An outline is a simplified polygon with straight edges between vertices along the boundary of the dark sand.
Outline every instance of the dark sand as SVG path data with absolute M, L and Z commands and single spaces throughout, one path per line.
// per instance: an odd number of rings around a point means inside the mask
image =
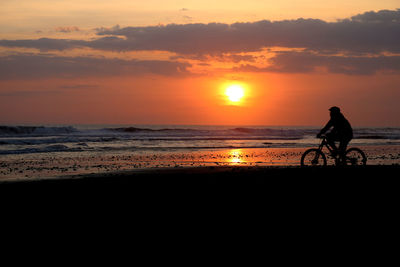
M 81 248 L 86 253 L 94 248 L 97 257 L 111 248 L 118 249 L 136 260 L 142 256 L 151 261 L 155 257 L 166 261 L 179 258 L 192 260 L 225 257 L 244 264 L 252 263 L 255 256 L 287 262 L 291 260 L 298 262 L 354 262 L 367 258 L 369 262 L 384 263 L 387 253 L 394 253 L 394 246 L 385 237 L 393 239 L 398 227 L 399 179 L 400 166 L 367 166 L 363 168 L 338 168 L 334 167 L 303 169 L 299 167 L 208 167 L 163 169 L 87 175 L 41 180 L 28 180 L 16 182 L 1 182 L 0 187 L 0 198 L 2 205 L 2 220 L 18 226 L 18 231 L 10 231 L 11 227 L 2 227 L 5 232 L 11 233 L 19 246 L 41 247 L 42 239 L 55 250 L 62 250 L 61 244 Z M 24 239 L 14 237 L 21 232 L 36 233 L 29 246 Z M 43 238 L 43 233 L 53 236 L 50 240 Z M 383 257 L 377 253 L 381 247 L 384 252 Z M 7 208 L 11 206 L 12 212 L 4 212 Z M 376 261 L 368 254 L 375 255 Z
M 262 191 L 265 195 L 272 194 L 277 195 L 291 191 L 301 195 L 301 191 L 308 192 L 313 189 L 323 193 L 337 191 L 337 193 L 366 191 L 370 190 L 375 192 L 388 191 L 400 191 L 400 165 L 373 165 L 375 166 L 339 167 L 332 166 L 317 168 L 285 167 L 251 167 L 247 166 L 193 167 L 136 170 L 93 174 L 85 174 L 62 177 L 28 180 L 0 181 L 0 190 L 20 190 L 24 189 L 57 191 L 61 190 L 73 192 L 84 191 L 89 194 L 97 190 L 103 192 L 113 190 L 113 193 L 121 192 L 125 194 L 138 195 L 155 192 L 166 194 L 170 192 L 185 194 L 198 193 L 206 191 L 225 190 L 225 191 L 234 190 L 239 194 L 246 190 Z
M 129 241 L 136 242 L 138 234 L 145 235 L 144 241 L 153 244 L 166 235 L 165 242 L 169 243 L 176 239 L 177 232 L 193 241 L 206 237 L 205 243 L 215 245 L 213 240 L 224 234 L 229 242 L 237 242 L 238 235 L 258 238 L 264 234 L 263 240 L 270 242 L 273 235 L 281 245 L 298 236 L 296 249 L 301 248 L 306 241 L 310 239 L 310 234 L 317 238 L 313 244 L 320 244 L 322 240 L 337 240 L 342 248 L 350 237 L 357 236 L 357 240 L 367 243 L 381 234 L 390 235 L 392 231 L 388 227 L 397 221 L 398 206 L 400 202 L 400 165 L 376 165 L 357 168 L 336 167 L 332 166 L 320 168 L 280 167 L 258 167 L 240 166 L 152 169 L 88 175 L 79 175 L 61 178 L 17 181 L 4 181 L 0 183 L 0 200 L 2 207 L 3 220 L 8 220 L 17 214 L 23 218 L 18 221 L 23 228 L 39 221 L 41 227 L 54 227 L 62 232 L 78 228 L 86 232 L 97 228 L 96 237 L 101 239 L 105 233 L 118 233 L 122 236 L 131 233 Z M 3 211 L 11 208 L 12 216 Z

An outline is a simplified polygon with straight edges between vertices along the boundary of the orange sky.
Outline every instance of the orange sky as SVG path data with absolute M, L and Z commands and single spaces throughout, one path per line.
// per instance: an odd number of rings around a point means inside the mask
M 0 13 L 0 124 L 42 123 L 71 124 L 212 124 L 235 125 L 322 125 L 328 120 L 328 107 L 338 105 L 354 126 L 400 126 L 400 107 L 397 102 L 400 97 L 400 36 L 393 33 L 400 33 L 400 11 L 396 9 L 396 1 L 335 1 L 336 8 L 320 1 L 280 1 L 279 5 L 270 1 L 230 1 L 231 5 L 222 0 L 212 5 L 205 1 L 161 1 L 124 1 L 111 5 L 109 1 L 80 1 L 65 8 L 65 0 L 49 6 L 48 1 L 1 1 Z M 235 105 L 228 101 L 224 91 L 230 84 L 241 84 L 245 89 L 245 96 Z M 298 9 L 288 8 L 296 4 Z M 313 19 L 296 20 L 301 17 Z

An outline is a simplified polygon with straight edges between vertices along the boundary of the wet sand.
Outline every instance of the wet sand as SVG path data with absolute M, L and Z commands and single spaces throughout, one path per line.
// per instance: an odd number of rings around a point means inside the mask
M 198 167 L 248 167 L 296 167 L 300 165 L 300 157 L 307 148 L 259 148 L 257 149 L 222 149 L 189 151 L 154 151 L 107 154 L 97 153 L 63 153 L 41 154 L 15 155 L 0 158 L 0 181 L 15 180 L 31 180 L 81 175 L 98 174 L 103 175 L 116 172 L 138 170 L 160 170 L 172 168 L 176 169 Z M 400 164 L 400 146 L 367 146 L 362 147 L 368 158 L 367 165 L 387 165 Z M 328 156 L 328 165 L 334 165 L 333 161 Z

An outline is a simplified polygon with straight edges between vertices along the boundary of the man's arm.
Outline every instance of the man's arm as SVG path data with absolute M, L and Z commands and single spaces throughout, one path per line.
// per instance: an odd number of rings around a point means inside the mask
M 318 138 L 333 126 L 332 120 L 329 120 L 327 124 L 326 123 L 325 127 L 323 127 L 317 135 Z

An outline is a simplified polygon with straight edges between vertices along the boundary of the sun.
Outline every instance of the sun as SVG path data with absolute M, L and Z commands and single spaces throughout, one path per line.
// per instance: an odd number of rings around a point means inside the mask
M 225 93 L 226 96 L 228 97 L 229 101 L 234 102 L 238 102 L 243 98 L 244 94 L 244 90 L 242 86 L 238 85 L 232 85 L 228 87 L 227 86 Z

